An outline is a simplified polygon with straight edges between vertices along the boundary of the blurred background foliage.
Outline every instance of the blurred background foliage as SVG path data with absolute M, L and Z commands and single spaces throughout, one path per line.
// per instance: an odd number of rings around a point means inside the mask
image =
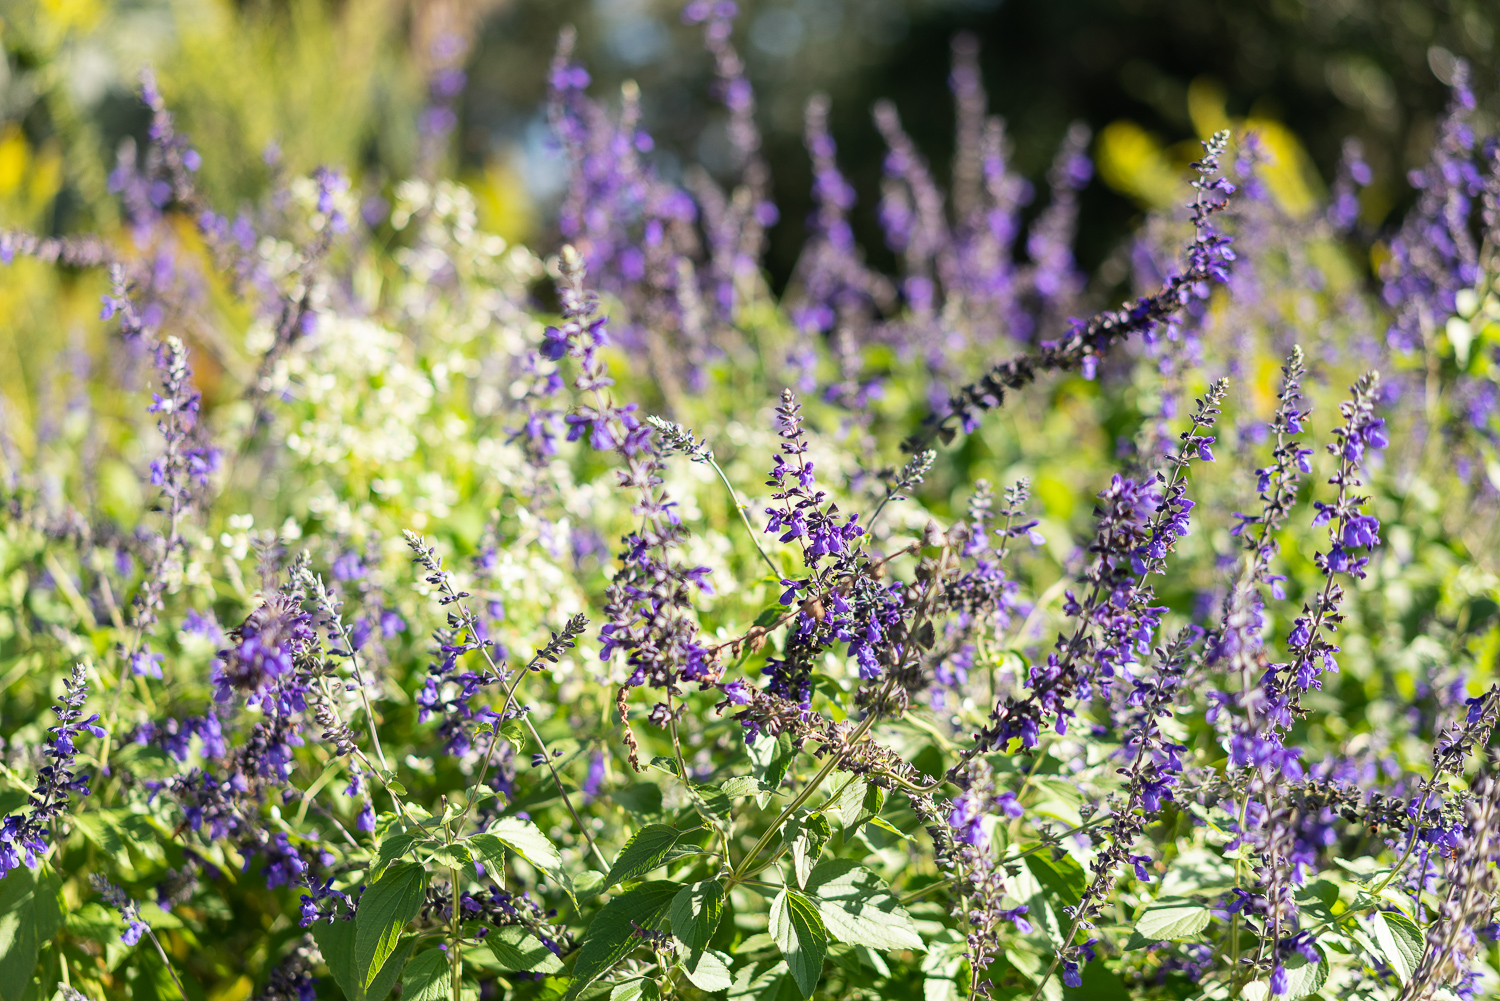
M 1480 0 L 934 0 L 744 0 L 741 45 L 756 92 L 781 220 L 773 232 L 769 264 L 774 285 L 784 284 L 802 241 L 811 175 L 801 141 L 802 108 L 815 91 L 833 98 L 832 129 L 864 209 L 858 214 L 865 245 L 882 252 L 873 212 L 883 150 L 868 113 L 876 98 L 893 98 L 914 137 L 943 177 L 954 134 L 947 85 L 950 39 L 961 30 L 977 35 L 992 107 L 1008 117 L 1018 167 L 1038 180 L 1072 121 L 1092 127 L 1099 178 L 1085 193 L 1079 260 L 1089 270 L 1109 256 L 1145 209 L 1168 201 L 1198 138 L 1229 122 L 1255 124 L 1279 162 L 1277 197 L 1293 212 L 1323 193 L 1346 136 L 1361 138 L 1376 177 L 1363 202 L 1366 223 L 1376 227 L 1410 198 L 1403 174 L 1424 161 L 1456 58 L 1471 61 L 1479 93 L 1493 99 L 1500 6 Z M 110 226 L 117 214 L 106 180 L 122 139 L 143 136 L 147 118 L 131 94 L 141 65 L 154 65 L 181 124 L 200 147 L 221 152 L 202 167 L 206 191 L 223 207 L 254 196 L 269 182 L 271 159 L 295 175 L 327 162 L 356 170 L 369 189 L 410 174 L 419 154 L 416 124 L 434 65 L 460 62 L 470 75 L 449 166 L 476 189 L 486 225 L 506 236 L 550 247 L 549 210 L 564 177 L 543 113 L 547 65 L 562 26 L 577 26 L 580 52 L 603 95 L 634 79 L 667 177 L 687 161 L 727 172 L 732 159 L 720 106 L 710 91 L 712 65 L 673 0 L 2 0 L 0 14 L 5 61 L 0 74 L 0 223 L 63 232 Z M 439 52 L 440 39 L 464 39 L 463 53 Z

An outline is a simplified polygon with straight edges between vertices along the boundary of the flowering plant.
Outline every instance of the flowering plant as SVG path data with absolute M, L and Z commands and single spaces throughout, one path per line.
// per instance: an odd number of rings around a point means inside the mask
M 970 39 L 953 46 L 958 145 L 950 198 L 888 104 L 874 110 L 889 150 L 879 216 L 898 270 L 882 274 L 859 251 L 823 97 L 807 106 L 817 210 L 790 288 L 774 295 L 759 267 L 775 212 L 731 3 L 697 0 L 684 15 L 705 30 L 737 164 L 729 190 L 700 171 L 683 188 L 655 167 L 632 88 L 617 116 L 595 100 L 565 33 L 551 72 L 551 122 L 570 172 L 557 253 L 541 257 L 480 230 L 469 191 L 431 176 L 379 190 L 324 168 L 229 218 L 198 190 L 203 160 L 146 74 L 151 144 L 111 174 L 128 228 L 102 237 L 0 233 L 12 269 L 61 268 L 102 299 L 109 362 L 70 348 L 49 377 L 69 402 L 29 423 L 5 409 L 0 645 L 5 737 L 0 832 L 0 997 L 414 998 L 999 998 L 1472 997 L 1495 993 L 1500 794 L 1487 745 L 1500 710 L 1494 674 L 1500 607 L 1494 561 L 1500 338 L 1500 144 L 1475 138 L 1462 74 L 1417 200 L 1372 276 L 1358 270 L 1357 189 L 1370 177 L 1352 146 L 1325 213 L 1295 214 L 1275 199 L 1255 134 L 1205 136 L 1177 212 L 1153 215 L 1129 249 L 1137 293 L 1112 308 L 1071 254 L 1089 136 L 1071 129 L 1048 176 L 1049 204 L 1023 226 L 1031 185 L 1010 166 L 1003 121 L 989 114 Z M 463 79 L 445 61 L 425 121 L 436 149 Z

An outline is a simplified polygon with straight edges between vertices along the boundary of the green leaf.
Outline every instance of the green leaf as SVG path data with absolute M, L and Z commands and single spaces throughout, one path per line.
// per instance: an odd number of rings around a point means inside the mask
M 71 818 L 72 824 L 84 834 L 86 838 L 98 847 L 108 856 L 124 858 L 126 850 L 124 840 L 119 830 L 112 825 L 106 824 L 99 815 L 81 813 Z
M 463 870 L 472 864 L 473 857 L 469 849 L 462 842 L 451 844 L 435 843 L 428 848 L 431 858 L 446 868 Z
M 4 1001 L 22 1001 L 31 985 L 41 943 L 51 939 L 63 922 L 62 911 L 58 902 L 59 887 L 55 876 L 48 872 L 44 874 L 19 866 L 0 881 L 0 998 Z
M 725 905 L 725 893 L 718 880 L 707 880 L 683 888 L 673 899 L 670 910 L 670 920 L 674 934 L 690 949 L 706 949 L 719 923 Z
M 350 1001 L 360 1001 L 364 993 L 358 976 L 355 972 L 354 948 L 355 922 L 339 920 L 331 922 L 315 922 L 310 930 L 327 964 L 335 982 Z
M 1411 919 L 1398 912 L 1385 912 L 1375 911 L 1372 916 L 1373 932 L 1388 963 L 1396 973 L 1400 983 L 1405 984 L 1419 965 L 1425 950 L 1425 943 L 1421 932 Z
M 603 891 L 604 876 L 596 871 L 586 870 L 575 877 L 570 875 L 564 875 L 564 890 L 576 901 L 589 899 Z
M 872 784 L 867 784 L 860 814 L 855 818 L 855 827 L 879 815 L 884 806 L 885 800 L 885 789 Z
M 958 986 L 952 979 L 928 976 L 923 979 L 923 1001 L 961 1001 L 962 996 Z
M 354 954 L 356 979 L 362 988 L 368 988 L 396 949 L 402 931 L 418 914 L 425 895 L 426 873 L 422 866 L 404 862 L 391 865 L 381 880 L 369 886 L 361 898 L 355 921 Z
M 659 987 L 652 981 L 645 978 L 637 978 L 617 983 L 611 990 L 609 996 L 610 1001 L 655 1001 L 659 996 Z
M 769 930 L 785 958 L 792 977 L 804 998 L 811 998 L 820 979 L 827 949 L 827 934 L 814 903 L 803 895 L 792 890 L 783 890 L 774 900 L 770 911 Z
M 1300 952 L 1293 952 L 1284 964 L 1288 980 L 1288 997 L 1299 998 L 1317 993 L 1328 979 L 1330 967 L 1326 957 L 1318 947 L 1314 946 L 1319 956 L 1319 962 L 1311 963 Z
M 660 787 L 652 782 L 643 779 L 611 793 L 610 798 L 613 802 L 637 818 L 645 820 L 660 816 L 662 812 L 662 793 Z
M 371 868 L 369 878 L 371 883 L 378 881 L 389 866 L 402 857 L 417 842 L 419 835 L 411 833 L 389 834 L 381 840 L 376 863 Z
M 734 776 L 720 784 L 719 789 L 724 795 L 732 800 L 752 795 L 759 789 L 759 781 L 751 776 Z
M 118 942 L 120 933 L 120 919 L 116 911 L 106 909 L 96 902 L 91 901 L 78 908 L 68 912 L 65 919 L 67 929 L 70 935 L 104 944 Z
M 451 990 L 451 974 L 446 950 L 432 949 L 418 955 L 407 965 L 402 977 L 401 1001 L 452 1001 Z
M 1188 939 L 1199 934 L 1211 921 L 1211 910 L 1206 906 L 1190 899 L 1174 897 L 1159 900 L 1146 909 L 1138 919 L 1133 933 L 1126 946 L 1127 950 L 1142 949 L 1161 941 Z
M 910 916 L 890 892 L 886 883 L 872 872 L 847 859 L 832 859 L 821 863 L 813 869 L 805 885 L 808 894 L 814 898 L 819 913 L 830 934 L 844 942 L 882 950 L 907 949 L 922 951 L 925 947 Z
M 382 1001 L 390 994 L 402 972 L 408 966 L 407 962 L 417 943 L 415 938 L 409 938 L 401 944 L 386 961 L 379 972 L 363 992 L 364 1001 Z M 355 922 L 341 922 L 345 924 L 352 924 Z
M 469 836 L 465 841 L 473 858 L 484 865 L 488 874 L 498 882 L 504 871 L 506 844 L 494 835 L 482 833 Z
M 740 967 L 734 974 L 733 983 L 728 992 L 729 1001 L 793 1001 L 799 992 L 783 959 L 778 958 L 752 962 Z
M 1068 855 L 1063 855 L 1061 859 L 1054 860 L 1047 851 L 1042 851 L 1029 856 L 1025 860 L 1027 868 L 1038 881 L 1059 910 L 1063 906 L 1076 906 L 1081 900 L 1087 881 L 1084 871 L 1080 865 Z
M 816 864 L 823 848 L 831 836 L 831 827 L 826 817 L 820 812 L 804 817 L 791 817 L 783 827 L 783 839 L 789 848 L 798 885 L 805 887 L 809 875 Z
M 564 969 L 561 960 L 536 937 L 519 926 L 503 926 L 493 929 L 484 940 L 501 968 L 505 971 L 555 973 Z
M 559 871 L 561 864 L 561 858 L 553 844 L 531 821 L 513 817 L 502 817 L 490 825 L 488 832 L 537 868 L 549 873 Z
M 757 796 L 758 805 L 763 809 L 770 800 L 772 792 L 780 787 L 791 765 L 794 755 L 790 734 L 784 732 L 774 737 L 762 732 L 747 748 L 752 764 L 752 773 L 765 791 Z
M 355 968 L 356 921 L 339 920 L 332 922 L 318 922 L 313 925 L 311 931 L 335 981 L 349 1001 L 381 1001 L 389 994 L 415 945 L 415 940 L 409 940 L 401 944 L 387 960 L 367 988 L 361 987 Z
M 827 806 L 826 810 L 835 816 L 845 829 L 852 829 L 868 817 L 865 807 L 868 784 L 862 779 L 856 778 L 849 782 L 842 772 L 836 777 L 841 781 L 846 782 L 836 800 Z
M 717 786 L 701 785 L 690 787 L 696 803 L 701 808 L 700 813 L 705 811 L 712 817 L 722 820 L 728 820 L 732 814 L 733 808 L 732 800 Z
M 886 832 L 904 840 L 914 842 L 915 838 L 903 832 L 884 819 L 878 816 L 874 816 L 869 819 L 868 823 L 873 826 L 877 827 Z
M 682 966 L 687 979 L 700 990 L 710 993 L 727 990 L 734 985 L 728 965 L 728 957 L 721 953 L 700 949 L 695 950 L 682 960 Z
M 573 970 L 573 977 L 566 998 L 570 1001 L 641 944 L 635 933 L 637 927 L 654 930 L 667 914 L 673 900 L 682 888 L 681 883 L 659 880 L 644 882 L 608 902 L 595 916 L 580 941 L 578 957 Z
M 644 827 L 631 836 L 612 865 L 605 882 L 605 889 L 627 880 L 642 876 L 660 865 L 668 852 L 683 834 L 675 828 L 662 824 L 652 824 Z
M 966 938 L 953 929 L 944 928 L 929 938 L 925 943 L 927 951 L 920 964 L 920 968 L 923 973 L 941 978 L 952 978 L 957 976 L 964 962 L 967 943 Z

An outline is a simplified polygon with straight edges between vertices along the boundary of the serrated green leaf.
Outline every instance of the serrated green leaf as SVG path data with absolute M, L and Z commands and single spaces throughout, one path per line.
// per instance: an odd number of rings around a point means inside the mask
M 710 993 L 727 990 L 734 984 L 729 968 L 729 958 L 724 954 L 704 949 L 693 951 L 680 962 L 688 980 L 701 990 Z
M 390 956 L 367 988 L 361 986 L 355 968 L 355 921 L 338 920 L 333 922 L 317 922 L 310 928 L 314 937 L 335 981 L 350 1001 L 382 1001 L 391 991 L 415 945 L 414 938 L 403 942 Z
M 732 800 L 717 786 L 692 786 L 692 791 L 697 804 L 712 817 L 722 820 L 726 820 L 732 815 L 733 807 Z
M 505 854 L 507 850 L 507 844 L 492 834 L 478 833 L 464 840 L 474 860 L 484 865 L 487 873 L 498 882 L 504 871 Z
M 371 868 L 369 878 L 371 883 L 377 882 L 389 866 L 406 854 L 419 839 L 418 835 L 411 833 L 393 833 L 383 838 L 380 843 L 375 864 Z
M 841 941 L 883 950 L 898 949 L 924 950 L 924 944 L 910 916 L 890 892 L 887 884 L 872 872 L 847 859 L 832 859 L 820 863 L 812 870 L 805 885 L 806 892 L 815 902 L 820 916 L 829 933 Z
M 732 800 L 752 795 L 759 789 L 759 781 L 751 776 L 734 776 L 720 784 L 719 789 L 724 795 Z
M 1299 952 L 1293 952 L 1287 959 L 1284 964 L 1288 980 L 1288 997 L 1296 999 L 1317 993 L 1328 979 L 1330 966 L 1322 950 L 1314 946 L 1319 956 L 1319 961 L 1315 963 L 1310 962 Z
M 794 754 L 790 734 L 784 732 L 774 737 L 765 733 L 760 734 L 746 748 L 752 764 L 752 773 L 766 791 L 758 795 L 757 802 L 763 809 L 771 797 L 771 792 L 780 787 L 791 765 Z
M 838 819 L 841 825 L 846 829 L 853 829 L 866 815 L 865 803 L 868 785 L 864 780 L 859 778 L 849 781 L 842 773 L 838 773 L 836 779 L 846 782 L 836 799 L 824 807 L 825 811 Z
M 655 929 L 666 916 L 672 901 L 683 886 L 673 881 L 658 880 L 645 882 L 609 901 L 594 917 L 580 940 L 578 958 L 573 969 L 573 978 L 566 997 L 570 1001 L 616 964 L 640 946 L 641 941 L 635 934 L 636 928 Z
M 452 1001 L 452 983 L 447 951 L 439 949 L 431 949 L 416 956 L 406 967 L 402 977 L 402 1001 Z
M 380 971 L 363 992 L 363 1001 L 383 1001 L 389 995 L 408 964 L 408 960 L 417 944 L 415 937 L 402 942 L 382 967 Z
M 561 865 L 560 855 L 549 839 L 530 821 L 515 817 L 502 817 L 490 825 L 487 833 L 498 839 L 537 868 L 550 873 L 558 871 Z
M 1212 916 L 1211 911 L 1207 906 L 1187 898 L 1164 898 L 1149 906 L 1137 920 L 1133 934 L 1126 946 L 1127 950 L 1142 949 L 1161 941 L 1178 941 L 1191 938 L 1199 934 L 1210 923 Z
M 1401 913 L 1376 911 L 1372 915 L 1371 926 L 1376 939 L 1388 963 L 1402 984 L 1406 983 L 1419 965 L 1425 949 L 1425 943 L 1421 932 L 1412 920 Z
M 450 844 L 445 844 L 438 842 L 432 844 L 427 850 L 431 858 L 439 864 L 447 868 L 462 870 L 471 865 L 474 859 L 469 848 L 461 842 Z
M 396 950 L 403 928 L 419 914 L 426 890 L 426 872 L 419 864 L 402 862 L 390 865 L 381 880 L 368 886 L 360 900 L 355 923 L 354 949 L 355 973 L 360 986 L 367 989 Z
M 609 996 L 610 1001 L 655 1001 L 659 996 L 659 989 L 653 981 L 645 978 L 637 978 L 618 983 L 611 990 Z
M 733 975 L 733 983 L 727 994 L 729 1001 L 792 1001 L 799 996 L 797 988 L 784 961 L 778 957 L 774 959 L 764 959 L 741 966 Z
M 690 949 L 706 949 L 718 925 L 725 905 L 725 893 L 718 880 L 706 880 L 683 888 L 674 898 L 670 910 L 671 925 L 674 935 Z
M 484 941 L 502 969 L 507 971 L 524 972 L 557 973 L 563 969 L 563 962 L 536 937 L 521 927 L 512 925 L 493 929 Z
M 808 877 L 819 858 L 823 847 L 831 836 L 831 827 L 826 817 L 821 812 L 802 817 L 792 817 L 784 824 L 782 835 L 792 857 L 795 876 L 799 886 L 805 887 Z
M 658 867 L 683 833 L 675 828 L 664 824 L 650 824 L 633 834 L 619 853 L 606 878 L 605 889 L 627 880 L 641 876 Z
M 50 939 L 61 925 L 63 919 L 58 900 L 59 884 L 50 871 L 37 872 L 22 866 L 11 871 L 0 883 L 0 998 L 4 1001 L 23 1001 L 31 984 L 41 943 Z
M 772 903 L 769 921 L 769 931 L 782 953 L 792 978 L 804 998 L 811 998 L 820 979 L 827 950 L 827 934 L 815 904 L 805 896 L 795 891 L 783 889 Z

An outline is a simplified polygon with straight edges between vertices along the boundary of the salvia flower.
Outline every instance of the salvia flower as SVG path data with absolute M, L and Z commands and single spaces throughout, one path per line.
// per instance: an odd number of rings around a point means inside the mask
M 97 873 L 92 875 L 90 880 L 94 890 L 103 898 L 105 903 L 119 912 L 128 926 L 121 936 L 121 941 L 128 946 L 134 946 L 150 931 L 149 927 L 140 917 L 137 904 L 121 888 Z
M 65 681 L 65 692 L 60 704 L 52 707 L 58 723 L 48 730 L 47 745 L 43 753 L 50 760 L 39 770 L 36 786 L 31 794 L 26 814 L 8 815 L 0 825 L 0 878 L 21 864 L 34 870 L 48 847 L 45 836 L 52 828 L 54 821 L 66 812 L 71 794 L 90 795 L 89 774 L 77 775 L 73 771 L 78 739 L 86 734 L 102 739 L 106 735 L 97 713 L 85 717 L 82 708 L 88 697 L 88 683 L 83 665 L 75 665 L 70 678 Z

